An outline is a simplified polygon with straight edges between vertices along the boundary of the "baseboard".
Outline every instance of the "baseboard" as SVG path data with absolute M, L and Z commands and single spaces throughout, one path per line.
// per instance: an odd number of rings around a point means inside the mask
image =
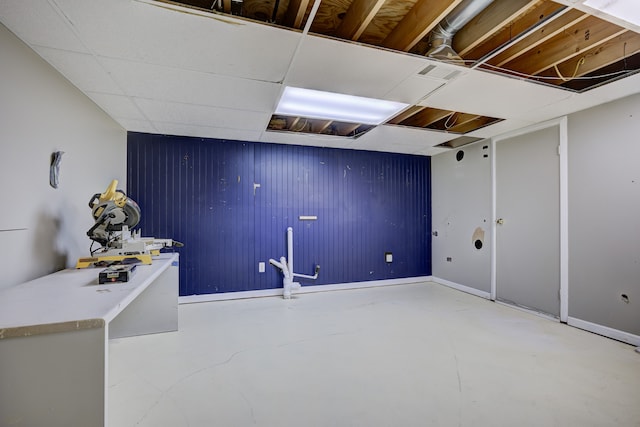
M 627 343 L 636 346 L 640 346 L 640 336 L 629 333 L 601 325 L 579 319 L 568 317 L 567 323 L 571 326 L 604 336 L 613 339 Z
M 526 313 L 534 315 L 542 318 L 556 322 L 560 322 L 559 316 L 554 316 L 550 314 L 540 311 L 528 307 L 520 306 L 510 302 L 502 301 L 496 298 L 495 303 L 513 309 Z
M 375 287 L 399 285 L 433 281 L 432 276 L 419 276 L 417 277 L 380 280 L 321 285 L 303 286 L 299 289 L 294 291 L 294 294 L 300 294 L 333 291 L 358 289 Z M 216 301 L 278 296 L 282 296 L 283 288 L 247 291 L 197 295 L 183 296 L 179 297 L 179 304 L 185 304 Z
M 490 293 L 485 291 L 480 290 L 470 287 L 453 282 L 448 280 L 436 277 L 432 277 L 432 281 L 439 284 L 456 289 L 457 290 L 490 300 Z

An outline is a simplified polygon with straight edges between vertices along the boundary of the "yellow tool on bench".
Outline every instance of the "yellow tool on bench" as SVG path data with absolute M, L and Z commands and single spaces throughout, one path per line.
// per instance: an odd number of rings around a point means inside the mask
M 93 241 L 90 249 L 91 257 L 79 258 L 75 268 L 85 268 L 94 264 L 111 264 L 131 261 L 152 264 L 152 256 L 159 255 L 161 249 L 172 246 L 183 247 L 182 243 L 169 239 L 158 239 L 151 237 L 140 237 L 140 230 L 132 231 L 139 222 L 140 218 L 140 209 L 136 202 L 126 196 L 124 192 L 117 189 L 118 180 L 113 180 L 104 193 L 95 193 L 89 203 L 95 223 L 87 233 L 88 237 Z M 92 249 L 94 241 L 102 246 L 96 250 Z

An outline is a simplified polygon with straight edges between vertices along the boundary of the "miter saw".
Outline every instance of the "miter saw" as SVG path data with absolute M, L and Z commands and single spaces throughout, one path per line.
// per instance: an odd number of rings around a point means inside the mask
M 91 257 L 79 258 L 75 268 L 85 268 L 93 264 L 108 264 L 128 262 L 139 262 L 146 264 L 152 264 L 152 256 L 159 255 L 161 249 L 172 246 L 183 247 L 182 243 L 169 239 L 156 239 L 152 237 L 140 237 L 140 230 L 132 231 L 139 222 L 140 218 L 140 209 L 136 202 L 126 196 L 124 192 L 117 189 L 118 180 L 113 180 L 104 193 L 95 193 L 89 202 L 89 206 L 92 210 L 92 215 L 96 224 L 88 230 L 87 234 L 92 241 L 92 249 L 94 243 L 98 243 L 101 247 L 95 250 L 91 249 Z

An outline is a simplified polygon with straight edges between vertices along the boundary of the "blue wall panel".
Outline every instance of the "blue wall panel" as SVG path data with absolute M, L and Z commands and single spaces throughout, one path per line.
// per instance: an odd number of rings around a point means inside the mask
M 128 194 L 141 205 L 142 213 L 141 228 L 145 236 L 173 238 L 186 244 L 181 250 L 181 295 L 278 288 L 282 286 L 281 273 L 267 262 L 271 258 L 286 256 L 286 227 L 294 228 L 294 266 L 297 273 L 312 274 L 315 263 L 321 265 L 320 277 L 317 281 L 301 280 L 303 285 L 341 283 L 431 275 L 430 161 L 428 157 L 372 152 L 130 133 L 128 137 Z M 299 215 L 316 215 L 317 221 L 299 221 Z M 387 264 L 384 259 L 384 252 L 393 252 L 394 263 Z M 266 273 L 258 273 L 258 261 L 267 263 Z

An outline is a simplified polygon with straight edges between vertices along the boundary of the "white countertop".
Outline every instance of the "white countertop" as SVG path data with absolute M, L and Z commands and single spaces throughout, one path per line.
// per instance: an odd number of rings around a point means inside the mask
M 164 271 L 178 261 L 179 253 L 164 253 L 159 256 L 153 257 L 151 265 L 138 264 L 132 279 L 125 283 L 98 284 L 98 274 L 106 267 L 100 267 L 81 269 L 67 269 L 21 284 L 0 291 L 0 339 L 12 337 L 56 332 L 73 329 L 82 329 L 100 327 L 114 318 Z

